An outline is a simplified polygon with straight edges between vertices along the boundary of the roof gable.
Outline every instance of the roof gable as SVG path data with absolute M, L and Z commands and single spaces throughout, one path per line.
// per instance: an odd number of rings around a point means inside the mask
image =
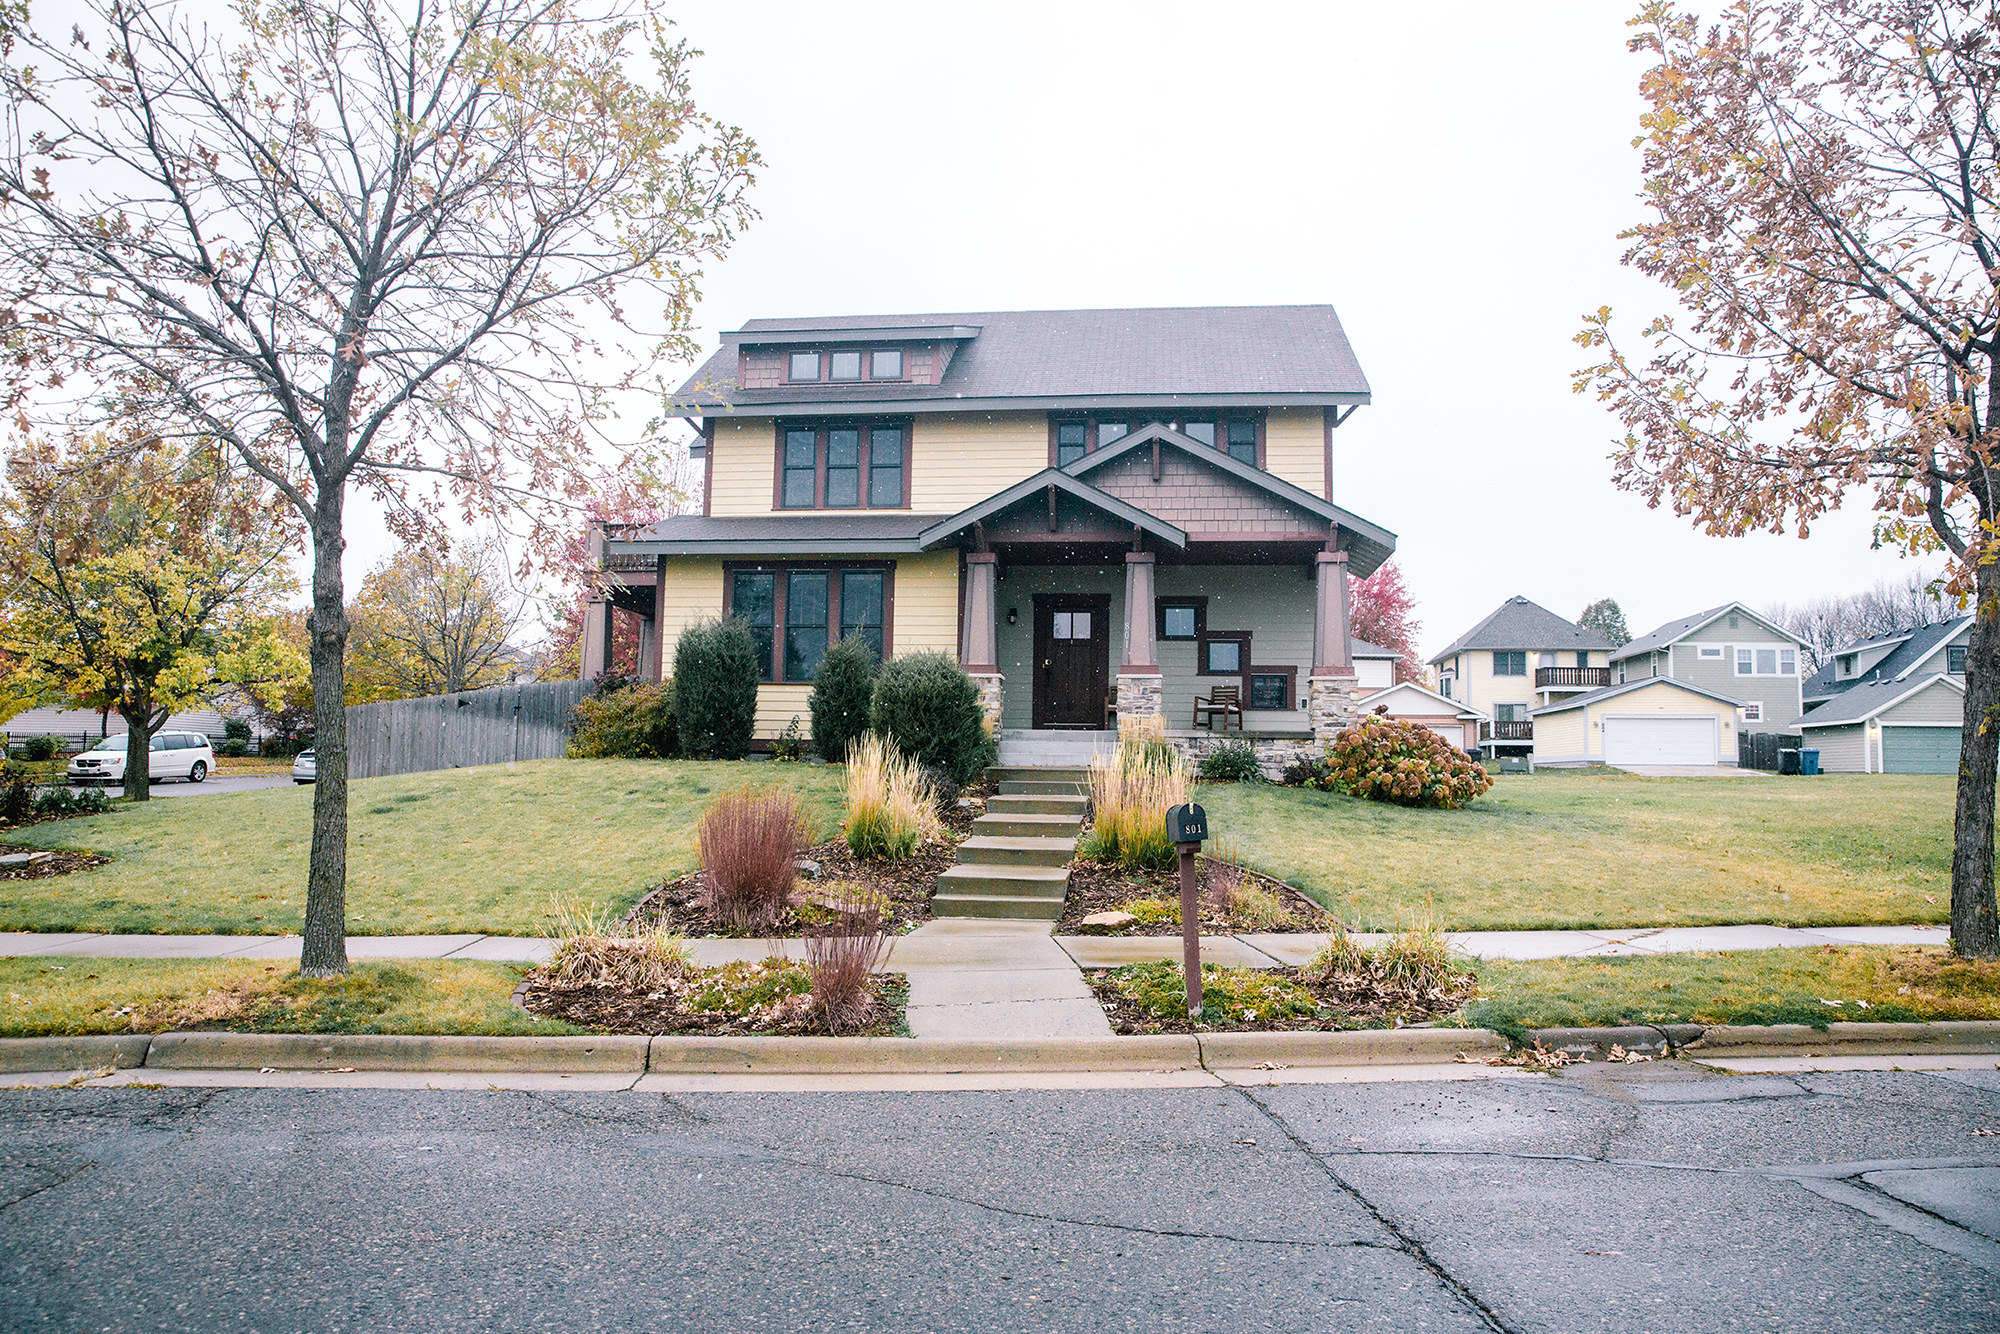
M 1940 673 L 1909 679 L 1895 679 L 1856 685 L 1799 720 L 1801 729 L 1845 725 L 1863 722 L 1900 703 L 1940 684 L 1962 695 L 1964 688 L 1958 680 L 1946 674 Z
M 1597 632 L 1582 628 L 1518 594 L 1507 601 L 1429 661 L 1435 663 L 1466 650 L 1496 649 L 1533 651 L 1607 650 L 1612 647 L 1609 640 Z
M 1747 617 L 1777 636 L 1794 645 L 1803 645 L 1802 640 L 1739 602 L 1731 602 L 1669 622 L 1631 641 L 1614 652 L 1610 660 L 1616 662 L 1672 645 L 1705 627 L 1724 615 L 1733 612 Z
M 1058 528 L 1079 509 L 1098 511 L 1126 529 L 1139 529 L 1175 547 L 1185 547 L 1188 534 L 1180 528 L 1058 469 L 1048 468 L 951 517 L 927 526 L 917 537 L 924 550 L 942 546 L 976 524 L 984 523 L 1046 492 L 1068 497 L 1076 506 L 1067 510 L 1059 506 L 1054 511 Z
M 1403 682 L 1379 690 L 1356 701 L 1355 707 L 1364 715 L 1372 712 L 1379 705 L 1388 704 L 1394 711 L 1397 696 L 1434 707 L 1434 711 L 1467 720 L 1485 721 L 1489 715 L 1457 701 L 1452 700 L 1413 682 Z

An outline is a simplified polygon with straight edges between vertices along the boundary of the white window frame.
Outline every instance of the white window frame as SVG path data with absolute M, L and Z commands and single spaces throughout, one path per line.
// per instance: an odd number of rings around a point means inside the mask
M 1796 647 L 1765 644 L 1734 646 L 1734 675 L 1739 676 L 1791 677 L 1797 675 L 1798 664 Z M 1756 670 L 1756 655 L 1760 652 L 1771 652 L 1774 657 L 1774 670 L 1767 672 Z M 1786 665 L 1787 655 L 1791 660 L 1789 670 Z
M 1742 722 L 1762 722 L 1762 702 L 1748 702 L 1738 710 Z
M 1720 659 L 1724 657 L 1724 649 L 1720 646 L 1711 646 L 1703 645 L 1698 647 L 1698 656 L 1703 659 Z

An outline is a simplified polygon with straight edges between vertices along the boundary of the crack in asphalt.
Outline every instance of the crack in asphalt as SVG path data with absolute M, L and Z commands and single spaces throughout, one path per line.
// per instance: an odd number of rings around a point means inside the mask
M 73 1170 L 0 1204 L 0 1213 L 4 1213 L 21 1203 L 64 1184 L 82 1174 L 92 1170 L 98 1165 L 94 1162 L 87 1162 Z
M 1420 1265 L 1446 1290 L 1496 1334 L 1514 1334 L 1494 1309 L 1477 1297 L 1470 1288 L 1429 1255 L 1423 1244 L 1391 1219 L 1356 1187 L 1344 1178 L 1290 1126 L 1282 1116 L 1255 1096 L 1249 1088 L 1238 1085 L 1237 1092 L 1268 1120 L 1301 1152 L 1314 1162 L 1334 1185 L 1358 1204 L 1397 1243 L 1391 1249 L 1400 1250 Z

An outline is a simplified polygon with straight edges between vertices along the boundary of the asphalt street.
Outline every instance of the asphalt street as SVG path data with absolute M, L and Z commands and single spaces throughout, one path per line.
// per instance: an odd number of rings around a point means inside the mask
M 0 1329 L 13 1330 L 816 1330 L 1993 1331 L 2000 1320 L 2000 1071 L 1733 1076 L 1685 1063 L 1576 1070 L 1554 1079 L 1190 1089 L 923 1093 L 658 1093 L 144 1088 L 0 1092 Z

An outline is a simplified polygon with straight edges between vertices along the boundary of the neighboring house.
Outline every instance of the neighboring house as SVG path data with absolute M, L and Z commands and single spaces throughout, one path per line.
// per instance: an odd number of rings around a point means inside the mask
M 1373 644 L 1360 639 L 1350 637 L 1350 650 L 1355 670 L 1357 688 L 1363 691 L 1376 691 L 1394 684 L 1395 665 L 1402 655 L 1397 650 Z
M 1412 682 L 1405 682 L 1365 696 L 1357 703 L 1363 715 L 1382 709 L 1390 717 L 1403 719 L 1428 727 L 1452 745 L 1472 754 L 1480 748 L 1481 724 L 1490 720 L 1485 715 Z
M 128 729 L 125 720 L 115 710 L 103 715 L 94 710 L 75 710 L 56 707 L 41 707 L 25 710 L 0 723 L 0 733 L 14 743 L 36 735 L 54 735 L 72 745 L 87 748 L 88 744 L 109 735 L 122 735 Z M 171 730 L 203 733 L 218 742 L 224 737 L 225 719 L 234 714 L 212 708 L 173 713 L 156 730 Z
M 1610 684 L 1610 641 L 1595 631 L 1582 628 L 1522 596 L 1511 598 L 1429 661 L 1438 672 L 1439 694 L 1455 704 L 1487 715 L 1478 746 L 1488 758 L 1529 755 L 1535 738 L 1530 710 Z
M 1908 632 L 1873 638 L 1838 649 L 1802 686 L 1804 708 L 1808 716 L 1833 699 L 1858 686 L 1902 679 L 1916 679 L 1941 674 L 1963 678 L 1973 619 L 1967 615 Z
M 1802 745 L 1819 750 L 1819 768 L 1824 772 L 1953 774 L 1958 773 L 1964 703 L 1963 676 L 1938 673 L 1873 681 L 1850 688 L 1801 719 Z
M 589 607 L 582 674 L 602 673 L 613 605 L 641 617 L 642 676 L 658 678 L 684 626 L 729 614 L 749 621 L 761 658 L 757 737 L 768 740 L 807 709 L 812 678 L 829 641 L 857 633 L 888 657 L 929 649 L 952 653 L 976 682 L 1003 743 L 1028 731 L 1103 731 L 1119 716 L 1163 714 L 1172 730 L 1186 731 L 1196 697 L 1236 689 L 1252 739 L 1298 746 L 1351 722 L 1362 687 L 1348 632 L 1348 580 L 1370 574 L 1394 551 L 1395 536 L 1335 503 L 1334 430 L 1371 392 L 1332 308 L 1304 307 L 1059 311 L 754 320 L 731 334 L 674 398 L 700 432 L 701 513 L 592 535 L 616 586 Z
M 1801 671 L 1803 641 L 1739 603 L 1729 603 L 1665 624 L 1625 645 L 1610 656 L 1616 684 L 1663 676 L 1741 701 L 1742 731 L 1755 732 L 1790 732 L 1804 711 Z
M 1616 766 L 1695 766 L 1736 765 L 1738 717 L 1743 702 L 1689 682 L 1661 677 L 1634 679 L 1534 709 L 1534 765 L 1556 767 L 1604 764 Z

